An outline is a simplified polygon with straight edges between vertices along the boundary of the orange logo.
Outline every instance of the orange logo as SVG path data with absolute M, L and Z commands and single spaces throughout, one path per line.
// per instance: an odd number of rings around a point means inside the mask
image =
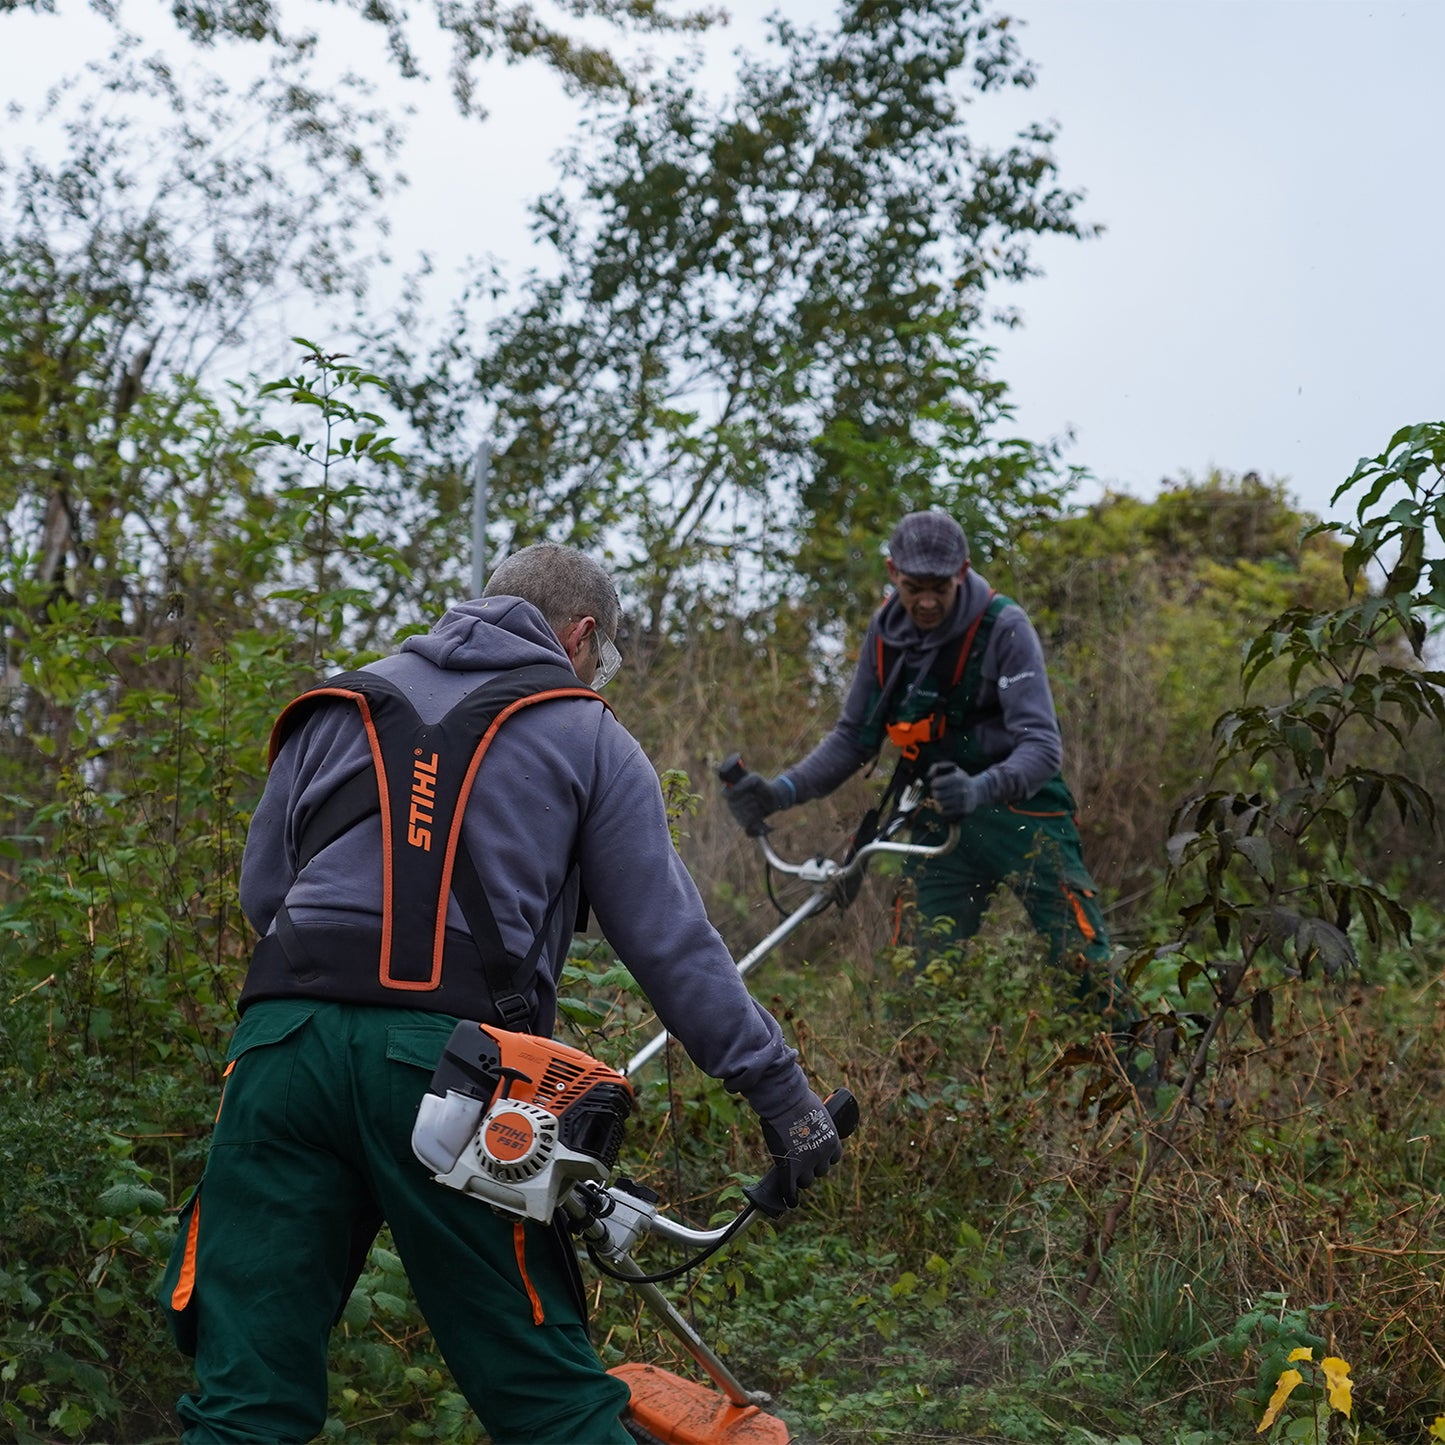
M 487 1151 L 491 1156 L 504 1163 L 513 1163 L 525 1157 L 532 1148 L 535 1138 L 532 1122 L 523 1114 L 510 1111 L 495 1115 L 488 1120 L 484 1132 L 484 1140 Z
M 414 764 L 410 800 L 409 824 L 407 839 L 409 845 L 429 852 L 431 847 L 433 814 L 438 766 L 438 755 L 433 753 L 428 761 L 419 757 Z

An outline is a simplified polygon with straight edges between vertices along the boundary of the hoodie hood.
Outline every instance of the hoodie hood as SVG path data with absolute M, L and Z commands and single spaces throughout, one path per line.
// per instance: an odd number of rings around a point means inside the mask
M 990 586 L 970 569 L 960 584 L 950 614 L 935 628 L 927 631 L 918 629 L 895 592 L 884 602 L 877 615 L 878 633 L 885 645 L 901 654 L 902 665 L 911 670 L 926 671 L 936 654 L 961 637 L 988 603 L 992 595 Z
M 401 646 L 402 653 L 415 653 L 443 670 L 462 672 L 493 672 L 543 663 L 572 665 L 560 641 L 535 605 L 516 597 L 497 595 L 466 601 L 447 611 L 427 633 L 408 638 Z

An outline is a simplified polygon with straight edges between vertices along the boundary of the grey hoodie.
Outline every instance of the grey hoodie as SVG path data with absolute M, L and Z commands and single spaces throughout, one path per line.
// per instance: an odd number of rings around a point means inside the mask
M 670 839 L 658 777 L 637 743 L 600 700 L 555 699 L 524 708 L 499 728 L 480 766 L 465 813 L 464 833 L 506 948 L 525 956 L 575 862 L 598 925 L 649 997 L 661 1021 L 704 1071 L 745 1096 L 761 1117 L 781 1116 L 804 1106 L 809 1085 L 775 1020 L 752 999 Z M 321 704 L 287 739 L 275 761 L 248 834 L 241 879 L 241 904 L 259 935 L 268 934 L 283 900 L 295 925 L 378 923 L 382 896 L 381 821 L 376 815 L 337 838 L 298 873 L 297 841 L 312 813 L 341 783 L 372 764 L 357 706 L 339 699 Z M 537 609 L 521 599 L 498 596 L 463 603 L 372 669 L 403 689 L 424 721 L 436 721 L 471 690 L 506 671 L 537 663 L 569 664 L 565 651 Z M 567 952 L 571 897 L 554 915 L 531 995 L 533 1031 L 549 1035 L 555 1022 L 557 981 Z M 400 992 L 398 1006 L 425 1006 L 424 995 Z M 448 927 L 467 930 L 452 899 Z
M 983 655 L 978 707 L 994 714 L 977 724 L 977 739 L 990 764 L 982 774 L 991 804 L 1013 803 L 1029 798 L 1061 770 L 1062 743 L 1038 635 L 1021 607 L 1010 603 L 995 620 Z M 809 755 L 785 771 L 801 803 L 830 793 L 874 756 L 860 741 L 876 689 L 876 657 L 879 638 L 900 651 L 900 666 L 921 676 L 937 652 L 958 639 L 989 604 L 994 593 L 986 581 L 971 569 L 966 575 L 949 617 L 935 630 L 920 632 L 894 596 L 872 616 L 861 648 L 857 670 L 837 724 Z

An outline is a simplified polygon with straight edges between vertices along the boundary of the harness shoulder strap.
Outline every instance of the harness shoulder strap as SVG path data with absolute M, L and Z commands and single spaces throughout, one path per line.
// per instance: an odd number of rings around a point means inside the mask
M 942 648 L 931 658 L 925 677 L 933 685 L 920 706 L 919 715 L 909 718 L 897 718 L 884 724 L 887 734 L 906 759 L 917 762 L 923 749 L 942 740 L 949 721 L 957 723 L 956 711 L 951 705 L 951 700 L 974 652 L 975 641 L 980 634 L 986 639 L 999 610 L 998 595 L 991 591 L 989 601 L 951 648 Z M 888 681 L 881 685 L 882 696 L 874 712 L 887 716 L 889 688 L 899 686 L 898 648 L 884 648 L 880 639 L 878 657 L 880 678 L 888 667 Z M 912 689 L 918 689 L 925 678 L 919 678 L 912 683 Z
M 982 628 L 985 639 L 998 614 L 1010 600 L 991 590 L 989 602 L 960 637 L 953 649 L 934 658 L 930 670 L 947 691 L 958 685 L 972 650 L 977 635 Z M 886 686 L 898 656 L 898 649 L 885 644 L 881 635 L 877 639 L 875 653 L 875 673 L 880 686 Z
M 983 661 L 994 625 L 1004 609 L 1012 603 L 1012 599 L 994 591 L 989 603 L 972 625 L 965 639 L 965 644 L 957 660 L 949 686 L 942 696 L 950 722 L 956 728 L 977 711 L 976 702 L 982 671 Z

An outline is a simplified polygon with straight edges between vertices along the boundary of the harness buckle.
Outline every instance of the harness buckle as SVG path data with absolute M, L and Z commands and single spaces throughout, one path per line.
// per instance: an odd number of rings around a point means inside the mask
M 522 995 L 514 992 L 494 999 L 494 1006 L 501 1020 L 502 1027 L 510 1032 L 529 1032 L 530 1011 L 526 1002 Z
M 917 760 L 921 747 L 925 744 L 939 741 L 943 737 L 947 721 L 942 713 L 935 712 L 915 721 L 888 723 L 886 730 L 889 738 L 903 756 L 911 761 Z

